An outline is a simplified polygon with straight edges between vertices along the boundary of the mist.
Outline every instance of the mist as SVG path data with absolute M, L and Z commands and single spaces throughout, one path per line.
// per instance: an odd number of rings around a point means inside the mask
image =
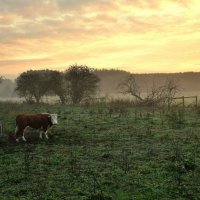
M 151 89 L 153 85 L 155 86 L 159 86 L 164 84 L 167 79 L 171 79 L 175 80 L 178 86 L 179 90 L 179 95 L 199 95 L 200 93 L 200 72 L 187 72 L 181 73 L 165 73 L 139 74 L 135 74 L 136 79 L 141 89 L 141 93 L 146 93 Z M 110 70 L 104 69 L 100 70 L 95 70 L 94 73 L 100 78 L 99 89 L 99 95 L 102 96 L 116 97 L 120 97 L 120 91 L 118 90 L 118 86 L 120 82 L 126 79 L 131 73 L 126 71 L 113 69 Z M 18 97 L 15 91 L 16 86 L 15 81 L 11 80 L 12 79 L 5 78 L 0 85 L 0 98 L 11 99 L 15 99 Z

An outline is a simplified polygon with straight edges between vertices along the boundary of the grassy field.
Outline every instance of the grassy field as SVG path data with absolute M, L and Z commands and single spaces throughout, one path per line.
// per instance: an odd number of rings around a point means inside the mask
M 200 199 L 200 110 L 192 108 L 187 109 L 175 108 L 168 110 L 165 108 L 156 109 L 148 108 L 130 108 L 122 105 L 81 107 L 75 106 L 51 105 L 32 105 L 8 103 L 1 103 L 0 108 L 1 112 L 0 119 L 5 122 L 5 133 L 0 139 L 0 199 L 11 200 L 23 199 L 54 200 L 58 199 L 81 200 L 152 200 L 183 199 L 192 200 Z M 43 139 L 39 139 L 39 132 L 36 130 L 29 130 L 26 135 L 27 142 L 16 143 L 13 139 L 12 135 L 15 127 L 15 118 L 18 113 L 37 113 L 44 112 L 58 113 L 60 116 L 58 125 L 52 128 L 49 132 L 49 140 Z

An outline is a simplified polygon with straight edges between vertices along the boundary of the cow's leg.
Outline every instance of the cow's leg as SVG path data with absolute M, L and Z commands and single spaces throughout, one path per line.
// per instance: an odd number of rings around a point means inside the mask
M 23 130 L 25 129 L 18 126 L 16 126 L 15 131 L 15 137 L 17 142 L 19 142 L 19 138 L 22 137 L 23 140 Z
M 16 126 L 15 131 L 15 138 L 18 131 L 18 126 Z
M 18 133 L 19 129 L 18 126 L 16 126 L 15 131 L 15 137 L 17 142 L 19 142 Z
M 21 132 L 19 127 L 17 125 L 15 129 L 15 134 L 16 142 L 19 142 L 20 135 L 20 131 Z
M 46 139 L 49 139 L 47 132 L 48 132 L 48 126 L 44 126 L 43 129 Z
M 25 135 L 25 133 L 29 126 L 26 126 L 23 131 L 22 140 L 26 142 Z
M 43 133 L 43 131 L 40 131 L 40 137 L 39 135 L 40 139 L 43 139 L 42 135 Z
M 45 135 L 46 139 L 49 139 L 47 132 L 47 131 L 46 129 Z
M 19 142 L 19 137 L 16 137 L 16 142 Z
M 26 140 L 23 134 L 22 139 L 22 140 L 26 142 Z

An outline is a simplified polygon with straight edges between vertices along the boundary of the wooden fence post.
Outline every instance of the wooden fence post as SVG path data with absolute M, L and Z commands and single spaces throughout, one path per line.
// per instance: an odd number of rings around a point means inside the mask
M 169 98 L 169 96 L 167 99 L 168 107 L 168 111 L 170 107 Z
M 183 100 L 182 101 L 182 105 L 184 109 L 185 106 L 185 99 L 189 98 L 190 99 L 195 99 L 195 107 L 199 106 L 198 105 L 198 96 L 180 96 L 182 97 L 177 97 L 171 98 L 172 100 L 177 99 Z M 169 97 L 168 99 L 168 110 L 170 106 L 169 101 Z
M 167 98 L 168 110 L 169 110 L 171 106 L 172 102 L 174 98 L 170 97 Z
M 183 107 L 185 107 L 184 95 L 182 98 Z
M 196 101 L 196 105 L 195 105 L 197 109 L 198 104 L 197 106 L 198 102 L 197 96 L 195 97 Z
M 3 123 L 4 122 L 0 121 L 0 136 L 3 136 Z

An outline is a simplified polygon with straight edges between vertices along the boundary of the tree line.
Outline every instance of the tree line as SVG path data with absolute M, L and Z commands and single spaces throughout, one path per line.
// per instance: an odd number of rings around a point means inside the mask
M 24 98 L 26 102 L 33 103 L 41 103 L 43 96 L 58 96 L 60 101 L 62 104 L 69 103 L 78 104 L 84 101 L 89 101 L 96 95 L 99 88 L 100 79 L 98 75 L 97 70 L 90 68 L 84 65 L 71 65 L 66 71 L 62 72 L 59 71 L 46 69 L 47 70 L 29 70 L 20 74 L 15 81 L 16 85 L 15 91 L 19 97 Z M 153 80 L 152 84 L 147 86 L 147 91 L 148 92 L 144 93 L 141 87 L 141 82 L 138 78 L 136 74 L 132 74 L 128 73 L 123 73 L 123 79 L 120 80 L 116 86 L 118 93 L 125 95 L 130 95 L 135 103 L 148 106 L 155 105 L 159 105 L 167 102 L 169 104 L 172 99 L 179 91 L 179 87 L 176 81 L 172 78 L 168 78 L 161 84 L 155 84 Z M 108 87 L 110 85 L 104 80 L 108 72 L 105 70 L 99 71 L 104 74 L 101 78 L 102 78 L 101 82 Z M 110 78 L 110 72 L 109 74 L 109 79 L 114 80 L 112 75 Z M 0 76 L 0 84 L 4 78 L 1 77 Z M 111 70 L 112 73 L 117 70 Z
M 42 99 L 45 95 L 57 95 L 62 103 L 70 102 L 74 104 L 77 104 L 94 96 L 97 90 L 100 79 L 93 73 L 92 69 L 86 66 L 80 65 L 71 65 L 65 72 L 61 72 L 54 70 L 31 70 L 24 72 L 17 77 L 16 82 L 16 91 L 19 96 L 25 98 L 27 102 L 33 102 L 40 103 Z

